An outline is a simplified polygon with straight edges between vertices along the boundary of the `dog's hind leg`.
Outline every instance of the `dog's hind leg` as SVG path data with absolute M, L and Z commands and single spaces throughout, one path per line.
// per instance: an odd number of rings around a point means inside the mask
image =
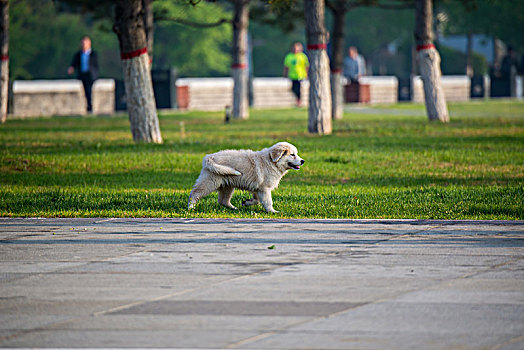
M 218 190 L 218 203 L 224 206 L 228 207 L 232 209 L 237 209 L 236 207 L 232 205 L 230 201 L 234 191 L 234 187 L 230 187 L 226 186 L 224 187 L 220 187 Z
M 259 195 L 255 192 L 253 192 L 253 198 L 246 200 L 242 203 L 242 206 L 248 206 L 255 205 L 260 203 L 258 196 Z
M 200 176 L 192 189 L 189 198 L 188 205 L 188 209 L 193 209 L 197 201 L 213 192 L 217 189 L 216 183 L 207 179 L 203 180 Z

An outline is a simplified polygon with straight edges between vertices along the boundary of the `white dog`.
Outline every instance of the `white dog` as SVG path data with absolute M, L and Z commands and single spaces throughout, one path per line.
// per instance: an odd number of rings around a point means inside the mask
M 213 192 L 218 190 L 218 202 L 222 205 L 237 210 L 230 201 L 235 188 L 249 191 L 253 193 L 253 198 L 242 202 L 243 207 L 261 203 L 267 211 L 275 213 L 272 202 L 271 191 L 277 188 L 282 177 L 291 169 L 298 170 L 304 164 L 304 160 L 298 156 L 296 147 L 286 142 L 280 142 L 270 147 L 256 152 L 249 150 L 226 150 L 204 156 L 201 172 L 190 194 L 188 208 L 192 210 L 198 200 Z

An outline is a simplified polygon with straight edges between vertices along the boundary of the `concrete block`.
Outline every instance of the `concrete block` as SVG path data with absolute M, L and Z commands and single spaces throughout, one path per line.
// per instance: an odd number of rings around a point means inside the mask
M 58 115 L 86 115 L 87 104 L 81 80 L 39 80 L 25 81 L 19 80 L 13 82 L 13 116 L 22 118 L 29 117 L 51 116 Z M 92 93 L 93 113 L 98 114 L 112 114 L 115 109 L 115 82 L 111 79 L 100 79 L 94 82 Z
M 78 80 L 35 80 L 31 81 L 13 81 L 13 115 L 16 117 L 31 117 L 61 115 L 82 115 L 86 114 L 86 103 L 84 95 L 82 83 Z
M 112 79 L 97 79 L 93 85 L 92 92 L 92 96 L 93 114 L 101 114 L 110 115 L 115 112 L 115 81 Z
M 471 84 L 471 79 L 467 76 L 457 76 L 451 75 L 449 76 L 445 75 L 441 77 L 441 82 L 447 102 L 458 101 L 469 101 L 471 92 L 470 90 Z M 422 78 L 418 76 L 413 78 L 412 85 L 412 102 L 424 103 L 424 92 Z

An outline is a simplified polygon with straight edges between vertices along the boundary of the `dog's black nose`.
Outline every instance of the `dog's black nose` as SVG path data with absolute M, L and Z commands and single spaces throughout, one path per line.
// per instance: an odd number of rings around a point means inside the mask
M 301 165 L 303 165 L 305 161 L 302 159 L 301 161 Z

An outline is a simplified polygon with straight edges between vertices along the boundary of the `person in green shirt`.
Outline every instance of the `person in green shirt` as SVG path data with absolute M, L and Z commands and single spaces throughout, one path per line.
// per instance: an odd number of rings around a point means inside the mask
M 284 60 L 284 65 L 283 76 L 289 78 L 292 82 L 292 90 L 295 95 L 297 99 L 296 105 L 299 106 L 301 105 L 301 96 L 300 92 L 301 88 L 301 81 L 308 78 L 308 74 L 309 62 L 307 56 L 303 52 L 303 45 L 299 42 L 295 42 L 292 46 L 292 52 L 287 54 Z

